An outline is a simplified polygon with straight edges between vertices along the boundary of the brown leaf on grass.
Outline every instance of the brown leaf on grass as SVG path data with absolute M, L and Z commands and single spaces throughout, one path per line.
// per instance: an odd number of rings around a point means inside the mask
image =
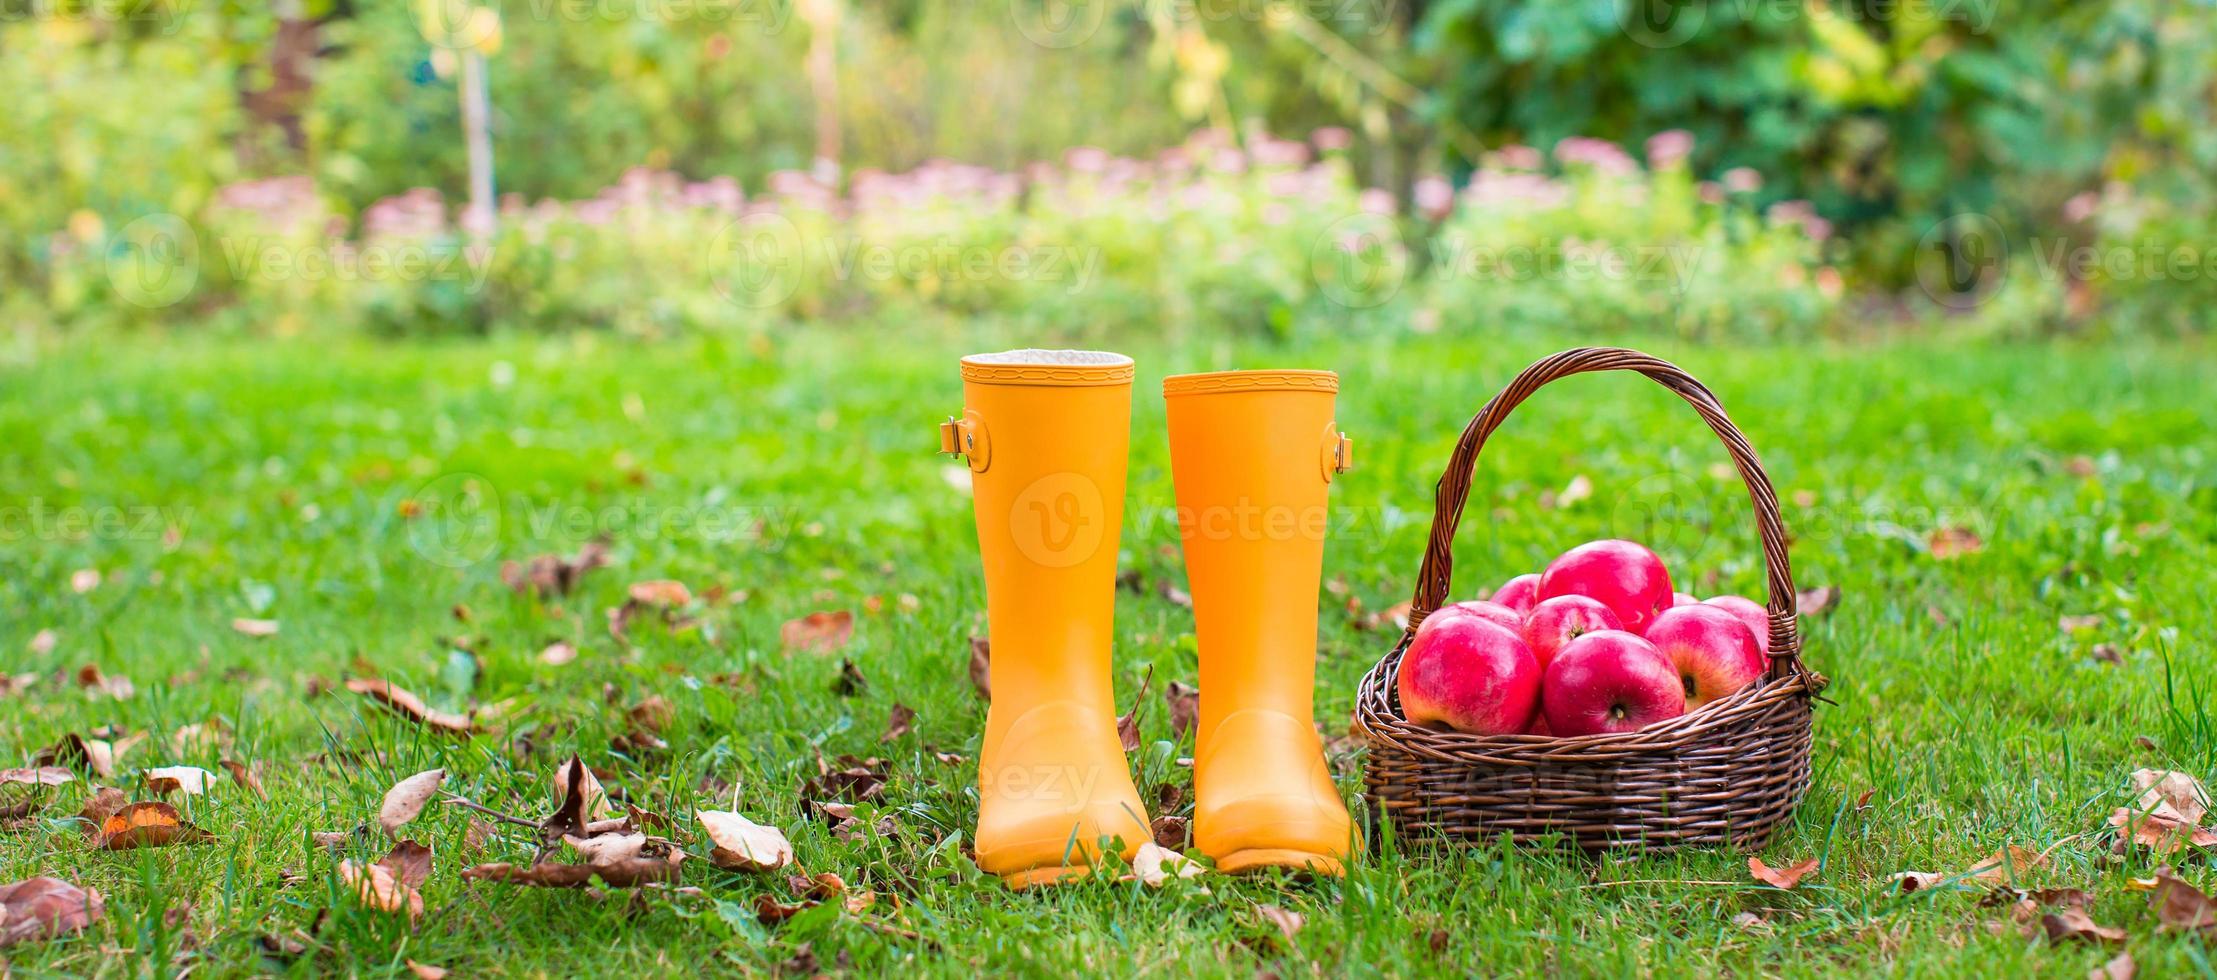
M 468 716 L 432 708 L 418 696 L 383 679 L 357 678 L 346 681 L 345 687 L 349 691 L 366 697 L 402 717 L 445 733 L 466 736 L 474 730 L 474 724 Z
M 215 777 L 213 773 L 201 768 L 188 766 L 153 767 L 145 771 L 143 777 L 148 790 L 160 795 L 180 792 L 188 796 L 203 795 Z
M 2103 618 L 2100 614 L 2088 614 L 2086 615 L 2063 615 L 2059 617 L 2058 622 L 2059 628 L 2066 632 L 2075 632 L 2095 629 L 2101 625 Z
M 81 888 L 57 878 L 43 876 L 0 885 L 0 948 L 28 941 L 48 939 L 83 930 L 104 917 L 104 902 L 99 891 Z
M 242 635 L 254 638 L 264 638 L 276 635 L 281 627 L 277 620 L 239 617 L 232 620 L 231 625 L 234 630 Z
M 2152 813 L 2141 813 L 2129 808 L 2120 807 L 2113 811 L 2108 823 L 2117 833 L 2116 845 L 2120 850 L 2132 843 L 2147 847 L 2160 855 L 2168 855 L 2185 846 L 2200 848 L 2217 847 L 2217 833 L 2188 822 Z
M 804 784 L 804 795 L 813 798 L 831 798 L 854 802 L 869 802 L 882 794 L 884 786 L 883 760 L 874 757 L 865 759 L 842 755 L 839 759 L 839 766 L 835 768 L 818 759 L 818 775 Z
M 626 591 L 628 599 L 645 607 L 663 609 L 673 609 L 685 606 L 692 601 L 692 594 L 684 583 L 673 580 L 651 580 L 631 584 Z
M 2107 643 L 2097 643 L 2090 649 L 2090 657 L 2098 662 L 2116 665 L 2122 663 L 2123 657 L 2121 650 L 2115 644 Z
M 754 908 L 758 921 L 765 925 L 777 925 L 807 910 L 817 907 L 820 903 L 814 900 L 806 900 L 795 903 L 787 903 L 781 902 L 771 895 L 765 893 L 756 896 Z
M 781 643 L 786 650 L 821 654 L 835 652 L 845 646 L 852 637 L 854 616 L 849 610 L 813 612 L 797 619 L 787 621 L 780 628 Z
M 441 967 L 420 963 L 412 959 L 404 960 L 405 965 L 418 980 L 446 980 L 449 974 L 448 970 Z
M 1116 725 L 1123 751 L 1129 753 L 1137 750 L 1140 744 L 1139 720 L 1147 691 L 1151 682 L 1152 670 L 1151 665 L 1144 674 L 1138 691 L 1135 695 L 1132 710 L 1116 718 Z
M 257 765 L 249 765 L 227 758 L 219 760 L 219 764 L 231 776 L 235 783 L 247 789 L 259 798 L 265 800 L 269 798 L 260 778 Z
M 2047 865 L 2047 859 L 2043 854 L 2008 844 L 1974 866 L 1966 873 L 1973 879 L 1994 884 L 2007 884 L 2014 877 L 2033 869 Z
M 52 628 L 42 628 L 34 634 L 27 646 L 28 651 L 35 656 L 43 656 L 50 653 L 56 648 L 58 641 L 58 634 Z M 0 678 L 0 693 L 5 693 L 7 686 L 4 682 L 6 678 Z
M 411 921 L 421 917 L 425 908 L 419 888 L 428 880 L 433 853 L 429 847 L 410 840 L 396 842 L 391 852 L 374 864 L 363 865 L 350 860 L 340 862 L 339 871 L 346 886 L 369 908 L 389 913 L 406 913 Z
M 890 743 L 910 733 L 915 715 L 915 710 L 900 702 L 896 702 L 890 711 L 886 729 L 880 738 L 880 743 Z
M 559 767 L 551 789 L 558 809 L 540 825 L 546 840 L 555 840 L 565 836 L 586 834 L 588 824 L 612 816 L 613 812 L 604 789 L 589 767 L 582 763 L 581 757 L 574 754 Z
M 70 733 L 54 745 L 40 750 L 34 757 L 34 765 L 42 766 L 55 763 L 67 764 L 103 778 L 111 778 L 115 775 L 117 760 L 133 746 L 144 739 L 144 735 L 134 735 L 116 742 L 111 742 L 105 739 Z
M 2217 934 L 2217 901 L 2193 885 L 2177 877 L 2168 867 L 2157 870 L 2149 900 L 2150 906 L 2155 912 L 2161 929 L 2165 931 L 2197 931 L 2206 935 Z
M 561 666 L 576 661 L 578 654 L 577 650 L 570 644 L 564 641 L 555 641 L 542 649 L 538 656 L 540 663 L 550 666 Z
M 113 677 L 105 676 L 97 665 L 87 664 L 78 669 L 74 676 L 79 689 L 119 700 L 129 700 L 135 693 L 135 687 L 129 679 L 120 675 Z
M 1154 841 L 1158 846 L 1173 851 L 1181 851 L 1186 845 L 1189 839 L 1189 821 L 1185 818 L 1173 816 L 1161 816 L 1154 819 L 1150 827 Z
M 1810 859 L 1781 869 L 1773 869 L 1756 857 L 1749 857 L 1748 864 L 1749 872 L 1756 880 L 1780 889 L 1794 889 L 1808 875 L 1818 869 L 1819 859 Z
M 604 566 L 609 562 L 606 543 L 597 539 L 584 544 L 574 558 L 551 554 L 534 557 L 521 564 L 512 560 L 503 562 L 500 571 L 501 580 L 514 591 L 520 593 L 528 589 L 543 597 L 567 596 L 590 570 Z
M 1163 846 L 1156 841 L 1150 840 L 1141 843 L 1135 851 L 1131 863 L 1132 872 L 1128 880 L 1135 879 L 1149 887 L 1161 887 L 1174 878 L 1195 878 L 1205 874 L 1205 868 L 1185 857 L 1177 851 Z
M 1945 875 L 1935 872 L 1908 871 L 1895 873 L 1890 880 L 1894 882 L 1895 889 L 1900 894 L 1908 894 L 1933 887 L 1945 879 Z
M 1198 687 L 1172 680 L 1165 688 L 1164 695 L 1174 739 L 1181 739 L 1198 723 Z
M 711 862 L 720 867 L 750 871 L 769 871 L 789 866 L 795 858 L 794 849 L 784 833 L 776 827 L 758 824 L 735 812 L 696 809 L 696 818 L 714 846 L 710 856 Z
M 990 659 L 990 644 L 986 637 L 971 636 L 969 641 L 971 653 L 968 668 L 970 679 L 979 696 L 990 703 L 991 696 L 989 663 Z
M 1404 600 L 1364 619 L 1359 619 L 1354 623 L 1359 630 L 1407 630 L 1413 606 Z
M 100 826 L 96 846 L 108 850 L 127 850 L 139 848 L 202 843 L 213 841 L 213 835 L 183 820 L 176 809 L 167 803 L 149 801 L 129 804 L 109 815 Z
M 1799 615 L 1811 618 L 1822 617 L 1834 609 L 1843 595 L 1839 587 L 1829 585 L 1812 589 L 1800 590 L 1797 594 L 1797 608 Z
M 11 785 L 28 785 L 44 787 L 58 786 L 74 781 L 74 774 L 66 768 L 50 766 L 27 768 L 0 769 L 0 786 Z
M 834 694 L 841 697 L 853 697 L 868 687 L 868 680 L 850 658 L 842 658 L 840 667 L 832 686 Z
M 2184 772 L 2147 769 L 2143 768 L 2132 773 L 2129 778 L 2137 797 L 2132 805 L 2134 810 L 2197 825 L 2209 811 L 2211 798 L 2208 791 L 2199 780 Z
M 440 788 L 446 775 L 444 768 L 415 773 L 390 787 L 382 800 L 378 817 L 379 823 L 389 834 L 397 834 L 398 829 L 414 820 L 421 812 Z
M 2089 973 L 2088 980 L 2135 980 L 2137 972 L 2136 964 L 2129 951 L 2123 951 Z
M 626 717 L 632 725 L 645 732 L 658 734 L 666 730 L 676 719 L 676 709 L 667 699 L 659 695 L 651 695 L 627 709 Z
M 89 836 L 95 836 L 110 817 L 130 804 L 129 797 L 119 789 L 112 787 L 98 787 L 77 816 L 82 832 Z
M 1305 915 L 1273 905 L 1258 905 L 1257 910 L 1263 919 L 1276 927 L 1287 941 L 1292 941 L 1305 926 Z
M 1193 604 L 1192 596 L 1185 590 L 1165 579 L 1158 582 L 1158 594 L 1165 600 L 1176 606 L 1187 608 L 1191 608 Z
M 2121 928 L 2103 926 L 2097 923 L 2082 909 L 2066 909 L 2060 912 L 2043 914 L 2040 921 L 2050 942 L 2061 942 L 2069 940 L 2103 944 L 2115 944 L 2125 942 L 2127 932 Z
M 543 863 L 522 867 L 507 863 L 484 864 L 462 871 L 462 879 L 469 881 L 489 881 L 530 887 L 583 888 L 596 879 L 608 887 L 631 888 L 647 884 L 673 882 L 679 878 L 679 866 L 685 857 L 684 852 L 668 846 L 653 846 L 638 856 L 606 863 L 592 864 Z
M 1935 559 L 1946 560 L 1982 551 L 1986 545 L 1979 536 L 1970 530 L 1948 526 L 1943 526 L 1934 530 L 1928 535 L 1927 542 L 1930 553 Z

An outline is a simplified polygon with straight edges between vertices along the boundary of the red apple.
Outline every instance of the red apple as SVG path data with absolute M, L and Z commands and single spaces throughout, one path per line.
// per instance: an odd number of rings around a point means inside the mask
M 1704 604 L 1724 609 L 1743 622 L 1755 636 L 1761 649 L 1768 655 L 1770 638 L 1768 612 L 1764 606 L 1744 597 L 1733 595 L 1721 595 L 1705 600 Z
M 1443 723 L 1459 731 L 1485 735 L 1522 733 L 1537 709 L 1542 670 L 1523 641 L 1508 629 L 1478 615 L 1428 616 L 1416 633 L 1400 665 L 1398 685 L 1404 716 L 1419 724 Z
M 1523 638 L 1539 663 L 1544 669 L 1565 645 L 1581 635 L 1601 630 L 1617 630 L 1623 628 L 1621 621 L 1610 608 L 1598 600 L 1578 595 L 1565 595 L 1542 601 L 1535 606 L 1524 621 Z
M 1668 610 L 1651 623 L 1644 637 L 1674 664 L 1679 674 L 1689 711 L 1737 692 L 1762 675 L 1769 664 L 1753 634 L 1739 618 L 1721 607 L 1699 604 Z
M 1697 598 L 1689 594 L 1681 592 L 1673 592 L 1673 608 L 1680 606 L 1694 604 L 1700 601 Z
M 1540 600 L 1573 594 L 1595 598 L 1610 607 L 1628 632 L 1640 633 L 1657 614 L 1673 606 L 1673 586 L 1663 562 L 1653 552 L 1636 543 L 1619 540 L 1602 540 L 1582 544 L 1562 554 L 1543 572 L 1537 593 Z
M 1528 615 L 1538 599 L 1536 594 L 1540 578 L 1538 574 L 1528 573 L 1513 577 L 1493 592 L 1489 600 L 1508 607 L 1522 615 Z
M 1436 617 L 1442 615 L 1474 615 L 1503 626 L 1514 632 L 1521 632 L 1525 617 L 1510 607 L 1488 600 L 1471 600 L 1450 605 L 1432 614 Z
M 1635 731 L 1686 712 L 1686 700 L 1678 671 L 1653 644 L 1627 631 L 1606 630 L 1583 635 L 1566 646 L 1547 668 L 1543 683 L 1543 703 L 1549 730 L 1558 737 Z

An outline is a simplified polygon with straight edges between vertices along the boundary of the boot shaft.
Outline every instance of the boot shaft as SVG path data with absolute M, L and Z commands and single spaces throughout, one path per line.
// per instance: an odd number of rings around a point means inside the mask
M 1312 716 L 1318 591 L 1328 522 L 1328 486 L 1345 459 L 1345 442 L 1334 421 L 1337 376 L 1327 371 L 1240 371 L 1170 377 L 1164 385 L 1178 515 L 1200 650 L 1201 727 L 1208 732 L 1232 708 L 1268 708 L 1303 720 Z

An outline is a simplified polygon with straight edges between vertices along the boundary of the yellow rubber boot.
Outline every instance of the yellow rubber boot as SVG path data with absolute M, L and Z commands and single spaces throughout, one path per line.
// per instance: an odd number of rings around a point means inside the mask
M 1164 383 L 1178 515 L 1199 646 L 1199 709 L 1195 766 L 1195 844 L 1228 873 L 1281 866 L 1337 875 L 1355 841 L 1349 815 L 1330 775 L 1313 719 L 1317 607 L 1326 526 L 1328 483 L 1348 466 L 1350 444 L 1333 422 L 1337 375 L 1322 371 L 1238 371 L 1168 377 Z
M 1152 834 L 1117 735 L 1110 669 L 1116 568 L 1127 467 L 1133 361 L 1123 355 L 1099 352 L 1020 350 L 963 358 L 965 413 L 942 426 L 942 449 L 967 456 L 986 588 L 991 699 L 980 758 L 980 814 L 975 843 L 978 865 L 1020 888 L 1084 874 L 1100 860 L 1105 845 L 1127 857 Z

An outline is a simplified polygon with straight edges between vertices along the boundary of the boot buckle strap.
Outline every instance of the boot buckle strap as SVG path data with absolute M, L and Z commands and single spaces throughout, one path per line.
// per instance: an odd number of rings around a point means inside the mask
M 974 410 L 966 410 L 961 418 L 951 416 L 939 424 L 940 452 L 964 456 L 973 472 L 984 472 L 990 463 L 990 444 L 983 421 Z
M 1327 483 L 1336 475 L 1350 471 L 1353 465 L 1352 438 L 1337 429 L 1334 421 L 1326 426 L 1321 448 L 1321 471 Z

